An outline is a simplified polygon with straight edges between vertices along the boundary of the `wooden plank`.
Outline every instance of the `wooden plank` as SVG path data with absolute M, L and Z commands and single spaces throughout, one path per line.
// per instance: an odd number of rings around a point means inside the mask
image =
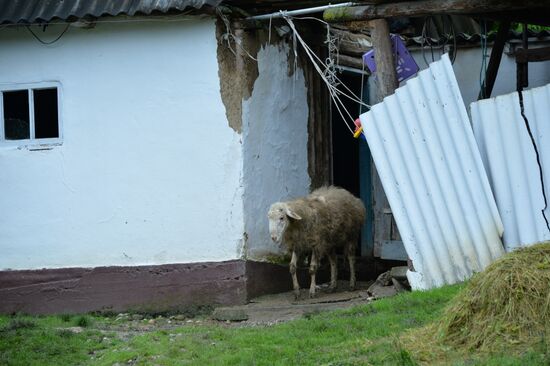
M 383 241 L 382 246 L 380 257 L 381 259 L 392 260 L 397 260 L 406 261 L 408 260 L 408 256 L 405 249 L 402 241 L 393 240 L 391 241 Z
M 493 13 L 504 11 L 544 9 L 548 8 L 548 3 L 535 0 L 526 0 L 522 1 L 510 0 L 421 0 L 419 1 L 406 1 L 387 4 L 334 8 L 325 10 L 323 17 L 325 21 L 332 22 L 359 21 L 384 18 L 399 17 L 415 17 L 439 14 L 470 14 Z
M 331 33 L 338 38 L 339 52 L 345 54 L 355 56 L 361 56 L 372 48 L 372 42 L 370 37 L 364 34 L 354 33 L 337 29 L 331 28 Z
M 328 95 L 328 91 L 317 72 L 310 62 L 305 62 L 303 66 L 307 84 L 309 113 L 308 120 L 308 171 L 311 181 L 311 190 L 332 183 L 332 174 L 331 145 L 332 147 L 329 107 L 330 99 Z M 319 46 L 314 46 L 314 51 L 323 58 L 325 47 Z
M 386 96 L 393 94 L 398 85 L 388 23 L 385 19 L 378 19 L 370 22 L 372 43 L 375 50 L 375 60 L 377 67 L 376 73 L 374 74 L 376 82 L 376 94 L 373 102 L 379 102 Z M 374 256 L 380 256 L 384 241 L 390 240 L 392 235 L 392 219 L 391 210 L 380 179 L 376 170 L 374 162 L 371 162 L 371 169 L 373 192 L 373 208 L 374 222 L 373 226 Z
M 527 49 L 517 49 L 515 54 L 516 58 L 516 62 L 520 63 L 535 62 L 550 61 L 550 47 L 541 47 L 543 48 Z
M 354 57 L 342 54 L 338 54 L 337 57 L 337 64 L 340 65 L 346 66 L 360 70 L 363 70 L 363 65 L 362 58 L 358 57 Z
M 384 19 L 377 19 L 370 22 L 372 43 L 375 50 L 375 61 L 377 69 L 376 75 L 377 85 L 377 98 L 380 100 L 389 95 L 393 94 L 398 85 L 395 67 L 395 61 L 393 55 L 393 50 L 390 35 L 388 22 Z
M 509 33 L 511 22 L 509 21 L 505 21 L 500 24 L 491 53 L 489 62 L 485 77 L 485 90 L 481 90 L 478 96 L 478 100 L 488 98 L 491 96 L 492 91 L 496 79 L 504 48 Z

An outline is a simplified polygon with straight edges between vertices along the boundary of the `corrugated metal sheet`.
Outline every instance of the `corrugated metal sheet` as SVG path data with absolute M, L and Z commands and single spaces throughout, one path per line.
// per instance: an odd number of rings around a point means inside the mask
M 504 226 L 503 240 L 507 250 L 550 239 L 550 234 L 541 211 L 544 207 L 544 201 L 540 173 L 535 151 L 522 116 L 518 92 L 476 102 L 471 104 L 471 111 L 475 135 Z M 524 112 L 530 126 L 539 153 L 547 195 L 549 195 L 550 175 L 550 85 L 523 92 Z M 550 219 L 550 208 L 545 209 L 546 216 Z
M 13 23 L 28 23 L 47 22 L 54 19 L 69 20 L 76 20 L 87 16 L 92 17 L 126 15 L 132 16 L 142 14 L 148 15 L 154 12 L 165 13 L 171 11 L 182 11 L 188 8 L 194 8 L 198 9 L 206 5 L 217 6 L 222 0 L 73 0 L 69 1 L 65 0 L 14 0 L 10 1 L 0 1 L 0 24 Z
M 482 270 L 504 252 L 500 237 L 503 230 L 502 224 L 470 125 L 468 117 L 449 58 L 445 54 L 441 60 L 433 63 L 405 85 L 361 116 L 362 125 L 376 166 L 407 252 L 413 263 L 415 271 L 406 273 L 413 289 L 425 289 L 458 282 L 468 278 L 475 272 Z

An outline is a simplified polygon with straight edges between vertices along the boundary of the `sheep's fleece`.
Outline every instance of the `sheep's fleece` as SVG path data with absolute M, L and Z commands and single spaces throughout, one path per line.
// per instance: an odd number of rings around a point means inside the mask
M 330 186 L 319 188 L 306 197 L 290 201 L 273 203 L 268 214 L 271 239 L 284 246 L 292 255 L 290 266 L 296 296 L 300 296 L 295 271 L 299 255 L 311 254 L 310 263 L 310 272 L 312 279 L 310 290 L 310 296 L 315 296 L 315 273 L 320 261 L 324 256 L 328 255 L 331 266 L 331 290 L 336 287 L 336 248 L 342 248 L 350 263 L 350 287 L 355 287 L 355 260 L 353 255 L 366 215 L 366 210 L 361 200 L 342 188 Z

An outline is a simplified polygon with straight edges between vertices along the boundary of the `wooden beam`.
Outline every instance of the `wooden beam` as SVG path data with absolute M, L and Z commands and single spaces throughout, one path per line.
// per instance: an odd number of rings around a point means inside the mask
M 481 90 L 478 96 L 478 100 L 488 98 L 491 96 L 492 91 L 496 79 L 504 48 L 506 40 L 507 40 L 511 24 L 511 21 L 505 21 L 500 24 L 498 30 L 491 53 L 489 62 L 485 77 L 485 88 Z
M 398 85 L 393 54 L 393 49 L 390 37 L 388 22 L 384 19 L 379 19 L 369 22 L 371 29 L 371 38 L 375 54 L 376 71 L 375 75 L 376 79 L 376 94 L 374 102 L 379 102 L 385 97 L 394 93 Z M 372 193 L 373 221 L 373 230 L 374 256 L 380 256 L 381 251 L 384 243 L 391 239 L 392 227 L 392 219 L 391 210 L 380 179 L 373 161 L 371 161 Z
M 338 37 L 339 52 L 350 55 L 357 56 L 361 56 L 372 48 L 372 43 L 370 37 L 366 35 L 358 33 L 354 33 L 347 31 L 331 28 L 331 33 Z
M 354 68 L 359 70 L 363 70 L 363 65 L 362 58 L 358 57 L 354 57 L 339 53 L 337 56 L 337 64 L 340 65 L 349 67 Z M 368 68 L 365 67 L 365 68 L 368 72 Z
M 535 62 L 550 61 L 550 47 L 542 47 L 544 48 L 526 49 L 520 48 L 516 50 L 516 62 L 520 63 Z
M 377 19 L 370 22 L 371 30 L 371 38 L 375 54 L 377 86 L 377 96 L 380 100 L 386 96 L 393 94 L 398 85 L 395 67 L 395 61 L 393 55 L 393 49 L 391 41 L 388 22 L 384 19 Z
M 415 17 L 439 14 L 470 14 L 493 13 L 504 11 L 547 9 L 549 8 L 547 1 L 533 0 L 526 0 L 522 1 L 512 0 L 421 0 L 419 1 L 406 1 L 386 4 L 336 8 L 325 10 L 323 16 L 325 21 L 330 22 L 360 21 L 383 18 L 400 17 Z

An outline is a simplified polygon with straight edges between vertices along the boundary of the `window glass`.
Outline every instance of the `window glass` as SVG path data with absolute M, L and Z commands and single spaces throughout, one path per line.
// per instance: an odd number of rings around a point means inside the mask
M 57 88 L 50 88 L 46 89 L 37 89 L 33 90 L 34 112 L 35 138 L 39 139 L 42 138 L 55 138 L 59 137 L 58 118 L 58 111 Z
M 3 92 L 4 128 L 5 140 L 15 140 L 28 139 L 30 138 L 29 117 L 29 107 L 28 90 L 20 90 L 16 91 L 7 91 Z

